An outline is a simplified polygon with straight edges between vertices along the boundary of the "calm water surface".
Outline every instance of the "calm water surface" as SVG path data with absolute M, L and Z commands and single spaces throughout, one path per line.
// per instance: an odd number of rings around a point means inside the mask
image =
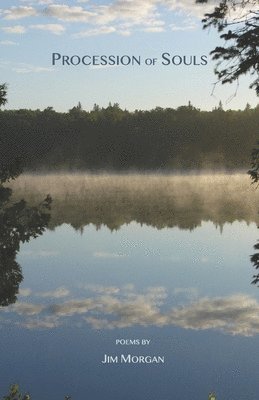
M 16 303 L 0 308 L 1 335 L 0 348 L 0 387 L 2 396 L 11 382 L 18 382 L 24 391 L 29 389 L 33 399 L 62 399 L 66 393 L 74 399 L 113 400 L 133 400 L 206 399 L 211 391 L 215 391 L 219 400 L 258 400 L 259 386 L 259 288 L 250 284 L 254 271 L 249 259 L 258 236 L 257 221 L 259 208 L 258 195 L 250 186 L 249 178 L 238 176 L 176 177 L 136 177 L 130 183 L 127 177 L 112 177 L 113 181 L 101 176 L 22 177 L 13 184 L 14 198 L 26 198 L 28 202 L 35 203 L 49 192 L 53 198 L 50 226 L 40 237 L 22 245 L 16 259 L 22 268 L 23 278 Z M 105 354 L 119 357 L 123 354 L 164 356 L 165 364 L 101 364 Z M 116 339 L 149 339 L 149 346 L 116 345 Z

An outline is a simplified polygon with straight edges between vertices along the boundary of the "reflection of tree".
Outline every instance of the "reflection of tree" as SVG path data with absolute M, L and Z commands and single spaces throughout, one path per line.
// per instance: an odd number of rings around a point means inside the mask
M 36 207 L 31 207 L 23 200 L 16 202 L 11 201 L 12 190 L 0 184 L 0 306 L 6 306 L 16 301 L 16 296 L 18 292 L 20 284 L 23 278 L 21 268 L 15 259 L 21 243 L 27 242 L 31 239 L 41 235 L 48 223 L 50 216 L 49 212 L 51 199 L 48 195 L 45 200 Z M 5 167 L 5 176 L 0 181 L 2 183 L 15 175 L 15 171 L 12 166 L 11 172 Z
M 254 253 L 256 254 L 251 255 L 250 259 L 254 267 L 258 270 L 259 268 L 259 253 Z M 252 283 L 255 284 L 257 284 L 259 281 L 259 273 L 255 275 L 253 275 L 253 279 Z M 258 243 L 254 245 L 254 249 L 257 250 L 259 250 L 259 241 Z
M 192 230 L 201 225 L 202 221 L 211 221 L 217 226 L 222 228 L 225 223 L 232 223 L 236 221 L 244 221 L 248 223 L 258 221 L 257 205 L 259 198 L 259 192 L 255 194 L 253 189 L 249 189 L 249 178 L 241 175 L 190 175 L 186 176 L 160 175 L 111 175 L 79 174 L 71 175 L 52 174 L 39 176 L 25 175 L 18 178 L 13 186 L 15 200 L 25 199 L 31 206 L 40 202 L 46 192 L 51 188 L 52 196 L 56 198 L 51 210 L 51 220 L 49 227 L 54 228 L 64 223 L 69 224 L 77 230 L 82 230 L 86 225 L 93 224 L 98 230 L 103 224 L 111 230 L 115 230 L 133 221 L 154 227 L 158 229 L 175 227 Z
M 251 178 L 253 184 L 258 184 L 259 180 L 259 149 L 258 147 L 254 149 L 253 150 L 251 156 L 252 156 L 251 167 L 251 168 L 248 172 Z M 259 268 L 259 253 L 254 253 L 254 254 L 250 256 L 251 263 L 252 263 L 254 267 L 258 270 Z M 253 275 L 253 279 L 252 284 L 257 284 L 259 281 L 259 273 L 255 275 Z M 254 246 L 254 250 L 259 250 L 259 240 Z

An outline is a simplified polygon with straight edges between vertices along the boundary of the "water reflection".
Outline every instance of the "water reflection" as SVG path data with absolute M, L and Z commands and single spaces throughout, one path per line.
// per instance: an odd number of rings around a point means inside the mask
M 250 259 L 252 263 L 256 270 L 258 270 L 259 268 L 259 253 L 257 252 L 250 256 Z M 253 279 L 252 284 L 257 284 L 259 281 L 259 273 L 253 276 Z M 259 249 L 259 242 L 254 245 L 254 249 L 258 251 Z
M 0 350 L 3 368 L 2 377 L 4 382 L 18 381 L 25 387 L 29 387 L 34 397 L 43 400 L 51 393 L 53 398 L 61 398 L 63 393 L 72 393 L 73 398 L 84 398 L 87 389 L 87 397 L 95 399 L 120 398 L 122 393 L 127 400 L 133 397 L 139 400 L 147 397 L 151 400 L 177 398 L 198 400 L 215 388 L 222 398 L 258 399 L 258 388 L 256 377 L 259 362 L 253 351 L 259 344 L 259 291 L 249 284 L 248 256 L 257 229 L 254 223 L 258 216 L 258 195 L 244 176 L 188 177 L 136 177 L 130 181 L 126 177 L 88 176 L 70 176 L 21 176 L 9 187 L 13 192 L 2 209 L 11 208 L 23 201 L 30 210 L 37 208 L 45 193 L 51 193 L 53 199 L 49 229 L 35 241 L 21 245 L 20 241 L 12 259 L 22 265 L 25 278 L 20 288 L 17 301 L 7 307 L 0 307 L 0 319 L 2 326 L 2 346 Z M 160 354 L 166 356 L 166 364 L 158 368 L 128 365 L 105 367 L 100 363 L 105 354 Z M 150 347 L 119 347 L 115 344 L 116 338 L 151 338 Z M 222 232 L 214 226 L 236 221 L 246 221 L 226 224 Z M 146 382 L 154 383 L 148 394 Z M 15 364 L 10 359 L 10 354 L 15 354 Z M 197 388 L 195 395 L 188 389 Z M 229 385 L 234 392 L 228 393 Z
M 191 230 L 201 226 L 202 221 L 211 221 L 222 230 L 225 223 L 234 221 L 259 222 L 258 217 L 259 192 L 251 184 L 251 179 L 245 174 L 238 174 L 226 175 L 222 174 L 182 175 L 158 175 L 152 174 L 144 175 L 130 174 L 126 175 L 62 174 L 51 174 L 47 175 L 22 175 L 14 184 L 16 199 L 25 198 L 32 205 L 37 204 L 45 193 L 50 191 L 55 199 L 52 208 L 52 216 L 49 226 L 52 229 L 64 223 L 68 223 L 77 230 L 82 232 L 87 225 L 92 224 L 98 229 L 105 224 L 111 231 L 120 229 L 124 224 L 128 224 L 133 221 L 160 229 L 176 227 Z M 259 252 L 251 255 L 251 261 L 257 270 L 259 267 Z M 259 280 L 259 274 L 255 274 L 252 283 L 257 284 Z M 257 251 L 259 244 L 254 246 Z
M 26 198 L 29 204 L 36 204 L 45 193 L 50 193 L 55 200 L 52 206 L 52 215 L 50 227 L 54 228 L 64 223 L 68 223 L 76 229 L 82 231 L 86 225 L 93 224 L 99 229 L 103 224 L 111 230 L 116 230 L 133 221 L 160 229 L 176 227 L 192 230 L 201 225 L 202 221 L 211 221 L 222 228 L 225 223 L 234 221 L 259 222 L 258 215 L 259 193 L 251 185 L 249 177 L 244 174 L 225 175 L 221 174 L 186 175 L 130 174 L 126 175 L 92 174 L 50 174 L 48 175 L 24 175 L 15 181 L 14 185 L 16 198 Z
M 172 293 L 165 287 L 160 286 L 144 288 L 139 292 L 134 285 L 129 284 L 121 287 L 97 285 L 89 285 L 84 288 L 88 292 L 88 296 L 77 298 L 76 294 L 63 287 L 49 292 L 35 293 L 29 292 L 37 298 L 38 302 L 17 302 L 8 309 L 8 313 L 15 315 L 18 325 L 28 329 L 36 329 L 43 328 L 52 329 L 66 325 L 73 326 L 85 325 L 97 330 L 145 327 L 164 327 L 169 326 L 198 331 L 209 330 L 219 331 L 226 334 L 244 336 L 253 336 L 259 334 L 259 302 L 248 294 L 236 294 L 219 297 L 198 297 L 197 293 L 193 293 L 193 287 L 185 291 L 186 298 L 184 303 L 173 304 Z
M 19 164 L 10 166 L 1 165 L 0 178 L 0 306 L 7 306 L 13 303 L 17 300 L 17 294 L 19 290 L 19 286 L 23 279 L 21 266 L 17 263 L 16 258 L 21 243 L 28 242 L 31 238 L 35 238 L 43 233 L 48 224 L 50 217 L 49 211 L 50 209 L 51 199 L 49 195 L 37 206 L 30 206 L 22 199 L 16 202 L 12 200 L 12 189 L 3 184 L 20 173 Z

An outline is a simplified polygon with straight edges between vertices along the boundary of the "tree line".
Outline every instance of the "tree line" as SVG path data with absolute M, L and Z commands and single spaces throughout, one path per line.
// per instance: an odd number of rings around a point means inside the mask
M 65 113 L 56 112 L 53 108 L 49 107 L 42 111 L 25 109 L 0 111 L 0 143 L 1 159 L 7 165 L 14 162 L 22 164 L 22 168 L 29 170 L 65 170 L 103 169 L 124 171 L 131 170 L 166 170 L 170 171 L 180 169 L 184 170 L 208 168 L 213 169 L 247 169 L 250 163 L 251 150 L 257 142 L 259 129 L 259 105 L 253 109 L 247 104 L 246 109 L 237 111 L 231 110 L 224 111 L 221 103 L 211 111 L 201 111 L 190 103 L 186 106 L 181 106 L 176 109 L 157 107 L 149 111 L 137 110 L 133 112 L 121 109 L 117 103 L 111 104 L 104 109 L 95 104 L 91 111 L 84 111 L 80 103 Z

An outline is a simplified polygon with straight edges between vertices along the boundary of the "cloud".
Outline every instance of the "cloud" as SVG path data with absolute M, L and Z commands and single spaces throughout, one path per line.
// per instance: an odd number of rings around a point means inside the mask
M 25 65 L 27 66 L 15 67 L 13 69 L 13 71 L 18 73 L 16 74 L 28 74 L 33 73 L 48 72 L 52 72 L 53 70 L 53 68 L 47 67 L 41 67 L 33 65 Z M 40 256 L 43 257 L 50 257 L 48 256 Z
M 10 67 L 10 62 L 9 61 L 5 61 L 0 59 L 0 68 L 5 68 L 3 69 L 8 68 Z
M 74 6 L 62 5 L 52 4 L 50 5 L 44 9 L 43 14 L 47 17 L 49 17 L 56 18 L 63 21 L 72 22 L 90 22 L 92 18 L 96 16 L 96 14 L 90 11 L 85 10 L 83 7 L 79 6 Z
M 159 27 L 160 26 L 155 26 L 153 27 L 148 27 L 143 29 L 143 31 L 148 32 L 158 33 L 159 32 L 164 32 L 165 30 L 165 28 L 161 26 Z
M 95 29 L 91 29 L 82 31 L 76 34 L 74 34 L 74 37 L 77 38 L 87 37 L 108 34 L 116 32 L 116 30 L 114 27 L 110 26 L 104 26 Z
M 68 23 L 85 24 L 87 29 L 83 29 L 80 25 L 81 31 L 74 35 L 79 38 L 108 34 L 115 32 L 121 35 L 130 35 L 134 29 L 152 33 L 158 33 L 165 31 L 165 17 L 170 11 L 172 15 L 178 16 L 178 20 L 189 18 L 189 23 L 183 22 L 183 24 L 171 25 L 171 30 L 181 30 L 194 29 L 195 26 L 192 20 L 193 16 L 201 18 L 208 9 L 207 4 L 197 5 L 194 0 L 115 0 L 101 3 L 97 2 L 93 3 L 87 0 L 77 0 L 78 5 L 57 4 L 51 0 L 31 0 L 27 6 L 13 7 L 1 11 L 2 18 L 9 20 L 16 20 L 21 18 L 30 17 L 36 18 L 41 17 L 40 23 L 34 25 L 52 33 L 59 34 L 64 31 L 51 29 L 51 25 L 56 24 L 46 24 L 49 28 L 43 28 L 42 17 L 50 19 L 56 19 Z
M 178 12 L 184 16 L 185 15 L 195 17 L 199 19 L 202 19 L 205 13 L 212 11 L 217 3 L 215 0 L 213 1 L 208 1 L 208 3 L 198 4 L 195 1 L 191 0 L 162 0 L 162 4 L 170 10 L 174 12 Z
M 72 23 L 85 24 L 87 29 L 80 27 L 81 31 L 77 35 L 78 38 L 103 34 L 108 34 L 115 31 L 119 34 L 124 35 L 130 35 L 134 30 L 155 33 L 164 32 L 166 25 L 165 21 L 168 20 L 168 14 L 177 18 L 177 23 L 169 24 L 172 31 L 180 31 L 193 30 L 198 26 L 197 19 L 201 20 L 206 12 L 212 11 L 218 1 L 212 0 L 205 4 L 198 4 L 193 0 L 110 0 L 107 2 L 91 2 L 87 0 L 77 0 L 76 5 L 58 4 L 53 0 L 19 0 L 29 5 L 15 6 L 0 10 L 0 16 L 5 20 L 16 20 L 28 17 L 36 19 L 41 18 L 34 25 L 43 26 L 42 18 L 55 19 L 68 23 Z M 244 11 L 237 7 L 237 11 L 230 18 L 239 17 L 243 18 Z M 64 31 L 44 28 L 39 28 L 58 35 Z M 48 23 L 46 26 L 56 25 Z
M 0 45 L 9 46 L 18 45 L 18 43 L 13 41 L 7 40 L 3 40 L 5 41 L 0 41 Z
M 67 288 L 63 287 L 60 287 L 56 289 L 55 290 L 41 293 L 37 294 L 41 297 L 46 298 L 57 298 L 55 299 L 66 297 L 70 294 L 70 292 Z
M 32 25 L 28 26 L 32 29 L 35 29 L 40 30 L 47 31 L 54 34 L 59 35 L 65 32 L 65 27 L 59 24 L 35 24 L 37 25 Z
M 4 69 L 8 68 L 17 73 L 39 73 L 52 72 L 55 70 L 51 67 L 47 67 L 37 66 L 25 63 L 15 63 L 7 61 L 4 61 L 0 60 L 0 68 L 4 68 Z M 28 256 L 33 258 L 42 257 L 50 257 L 58 255 L 59 253 L 55 251 L 48 251 L 42 250 L 38 251 L 24 250 L 19 253 L 20 256 Z
M 40 5 L 48 5 L 53 3 L 55 1 L 53 0 L 35 0 L 39 2 L 37 3 Z
M 120 68 L 120 66 L 118 65 L 110 65 L 106 64 L 108 65 L 91 65 L 90 64 L 89 69 L 94 70 L 102 70 L 107 69 Z M 115 256 L 114 258 L 116 258 Z
M 15 20 L 24 18 L 29 17 L 35 16 L 38 14 L 36 9 L 32 7 L 26 6 L 22 6 L 18 7 L 12 7 L 9 9 L 2 11 L 3 19 L 8 20 Z
M 20 0 L 20 2 L 27 3 L 31 3 L 29 4 L 35 3 L 39 5 L 46 5 L 51 4 L 55 1 L 53 0 Z
M 2 29 L 5 33 L 16 34 L 22 34 L 26 32 L 26 28 L 24 26 L 20 25 L 14 25 L 16 26 L 2 27 Z
M 149 21 L 154 20 L 160 15 L 157 13 L 156 2 L 151 0 L 118 0 L 103 8 L 103 12 L 99 12 L 99 17 L 102 22 L 106 21 L 107 22 L 117 20 L 131 22 L 131 24 L 136 25 Z
M 180 25 L 172 24 L 170 25 L 170 29 L 173 31 L 187 31 L 196 29 L 198 26 L 199 25 L 192 23 L 194 24 L 184 25 L 186 24 Z

